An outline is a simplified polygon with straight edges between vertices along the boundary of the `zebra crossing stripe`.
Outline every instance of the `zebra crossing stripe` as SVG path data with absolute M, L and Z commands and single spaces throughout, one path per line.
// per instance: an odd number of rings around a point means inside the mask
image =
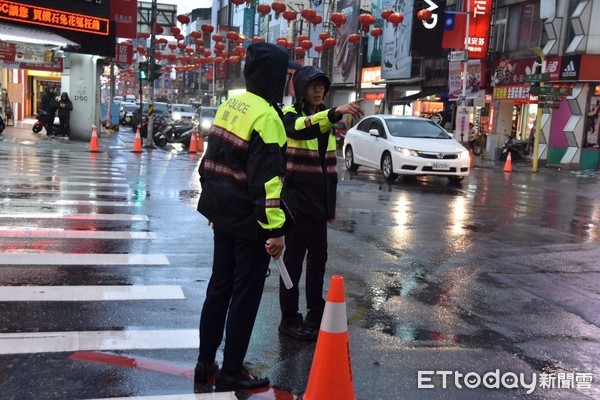
M 51 213 L 19 213 L 17 214 L 0 214 L 0 219 L 55 219 L 78 220 L 116 221 L 150 221 L 147 215 L 114 214 L 87 214 L 83 213 L 77 214 Z
M 0 253 L 0 266 L 25 265 L 59 265 L 63 266 L 78 265 L 169 265 L 171 264 L 165 254 L 114 254 L 98 253 L 88 254 L 66 253 Z
M 179 300 L 185 298 L 182 288 L 176 285 L 147 285 L 143 286 L 137 285 L 128 286 L 124 285 L 95 285 L 91 286 L 0 286 L 0 302 L 35 301 L 106 301 L 129 300 L 159 300 L 172 299 Z
M 213 392 L 215 393 L 193 394 L 183 394 L 169 395 L 147 396 L 122 397 L 114 398 L 110 398 L 110 400 L 238 400 L 234 392 Z M 107 400 L 109 399 L 99 399 L 88 399 L 91 400 Z
M 63 200 L 59 199 L 55 200 L 41 199 L 38 200 L 24 199 L 0 198 L 0 203 L 9 203 L 8 205 L 20 206 L 23 205 L 32 205 L 55 206 L 95 206 L 118 207 L 131 207 L 140 205 L 133 202 L 119 202 L 107 201 L 85 200 Z
M 107 196 L 107 197 L 116 196 L 127 196 L 129 193 L 129 191 L 99 191 L 94 189 L 84 190 L 79 190 L 59 189 L 61 188 L 53 189 L 14 189 L 10 188 L 4 191 L 5 194 L 16 193 L 25 193 L 33 195 L 44 194 L 67 195 Z
M 102 240 L 153 239 L 158 238 L 154 232 L 138 232 L 116 231 L 72 230 L 46 229 L 24 229 L 18 230 L 0 226 L 0 238 L 41 238 L 64 239 L 98 239 Z
M 198 328 L 183 330 L 148 330 L 92 331 L 39 332 L 0 333 L 0 355 L 15 354 L 51 353 L 58 352 L 73 352 L 85 350 L 140 350 L 163 349 L 197 349 L 199 345 Z
M 33 187 L 43 187 L 56 186 L 60 187 L 67 186 L 75 186 L 98 187 L 121 187 L 128 188 L 131 186 L 126 183 L 98 183 L 92 182 L 70 181 L 66 180 L 54 181 L 41 181 L 35 177 L 30 179 L 16 179 L 12 180 L 6 179 L 0 179 L 0 184 L 4 186 L 17 184 L 21 184 L 24 182 L 33 182 L 28 186 Z

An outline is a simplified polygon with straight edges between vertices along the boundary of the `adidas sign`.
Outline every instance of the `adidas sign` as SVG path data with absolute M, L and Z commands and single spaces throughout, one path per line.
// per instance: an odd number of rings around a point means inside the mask
M 563 78 L 573 78 L 577 76 L 577 73 L 573 60 L 571 60 L 568 65 L 564 68 L 561 74 L 562 79 Z

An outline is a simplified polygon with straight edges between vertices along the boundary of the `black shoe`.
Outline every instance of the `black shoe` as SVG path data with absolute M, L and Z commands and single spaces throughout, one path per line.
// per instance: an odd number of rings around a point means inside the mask
M 214 383 L 219 368 L 217 362 L 208 363 L 199 361 L 195 368 L 194 381 L 194 385 L 201 385 L 210 384 Z
M 322 313 L 314 313 L 310 311 L 309 311 L 306 316 L 304 320 L 304 324 L 308 327 L 314 330 L 319 330 L 321 325 Z
M 220 392 L 241 390 L 254 389 L 269 386 L 270 382 L 269 378 L 259 378 L 251 375 L 246 368 L 242 368 L 238 373 L 220 372 L 216 380 L 215 387 L 215 391 Z
M 278 329 L 281 334 L 294 338 L 294 339 L 312 342 L 316 341 L 317 337 L 317 332 L 304 324 L 301 319 L 299 322 L 289 322 L 284 320 L 280 324 Z

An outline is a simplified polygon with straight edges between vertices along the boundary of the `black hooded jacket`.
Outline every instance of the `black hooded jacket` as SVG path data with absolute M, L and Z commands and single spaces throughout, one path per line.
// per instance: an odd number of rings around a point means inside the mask
M 331 220 L 335 217 L 337 182 L 337 174 L 336 170 L 337 162 L 335 137 L 332 126 L 342 118 L 335 116 L 336 107 L 329 109 L 321 103 L 313 115 L 304 102 L 304 95 L 308 83 L 317 80 L 323 81 L 325 88 L 324 97 L 329 90 L 330 82 L 324 72 L 314 66 L 304 66 L 294 74 L 293 82 L 296 101 L 294 105 L 284 108 L 284 122 L 288 139 L 286 176 L 284 186 L 284 198 L 288 206 L 293 210 L 300 210 L 304 213 L 314 217 Z
M 244 71 L 247 92 L 231 97 L 219 107 L 209 134 L 207 149 L 199 168 L 202 190 L 197 210 L 216 226 L 234 236 L 254 239 L 283 236 L 286 220 L 280 199 L 285 168 L 284 161 L 286 140 L 281 111 L 277 103 L 282 100 L 288 65 L 288 52 L 276 45 L 256 42 L 248 47 Z

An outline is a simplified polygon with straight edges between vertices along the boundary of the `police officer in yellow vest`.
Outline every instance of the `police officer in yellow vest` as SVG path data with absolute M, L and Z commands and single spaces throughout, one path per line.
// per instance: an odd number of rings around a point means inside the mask
M 280 202 L 285 167 L 284 163 L 286 139 L 280 107 L 288 71 L 288 52 L 275 44 L 258 43 L 248 46 L 244 71 L 247 92 L 231 97 L 219 107 L 208 140 L 208 147 L 199 168 L 202 190 L 197 209 L 214 227 L 214 255 L 212 273 L 207 289 L 200 320 L 200 342 L 198 362 L 195 369 L 195 387 L 211 383 L 219 368 L 214 358 L 225 333 L 225 342 L 222 367 L 217 376 L 215 385 L 217 391 L 231 391 L 257 388 L 269 385 L 269 379 L 253 377 L 243 365 L 262 295 L 270 258 L 278 259 L 283 252 L 286 217 Z
M 323 296 L 323 284 L 327 254 L 327 221 L 333 220 L 335 216 L 337 177 L 336 167 L 337 163 L 335 136 L 333 130 L 333 124 L 339 121 L 345 113 L 351 115 L 357 120 L 363 116 L 363 111 L 360 105 L 361 99 L 344 105 L 328 109 L 322 104 L 330 86 L 330 82 L 324 72 L 314 66 L 305 66 L 298 70 L 293 76 L 293 85 L 296 98 L 295 104 L 284 108 L 284 122 L 288 139 L 286 172 L 284 184 L 283 197 L 294 218 L 294 225 L 286 235 L 286 245 L 284 260 L 294 286 L 288 291 L 280 281 L 280 303 L 282 318 L 279 328 L 279 333 L 301 340 L 312 341 L 316 339 L 325 303 Z M 305 320 L 299 311 L 299 294 L 298 285 L 302 272 L 303 261 L 307 254 L 306 281 L 306 299 L 308 311 Z

